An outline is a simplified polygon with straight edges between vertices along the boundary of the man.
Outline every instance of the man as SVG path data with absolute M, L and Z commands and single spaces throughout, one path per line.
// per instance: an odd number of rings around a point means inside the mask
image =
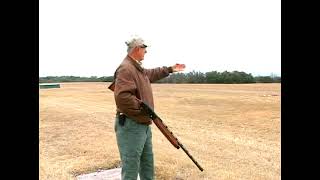
M 114 84 L 109 87 L 109 88 L 114 90 L 114 96 L 117 108 L 117 112 L 115 124 L 115 131 L 122 164 L 122 168 L 121 172 L 122 180 L 136 180 L 139 172 L 140 180 L 149 180 L 154 179 L 154 165 L 152 145 L 152 134 L 150 126 L 153 122 L 143 110 L 142 110 L 140 105 L 142 101 L 148 104 L 152 108 L 154 107 L 153 96 L 150 82 L 151 83 L 166 77 L 171 73 L 181 71 L 183 71 L 185 66 L 182 64 L 176 64 L 170 67 L 160 67 L 152 69 L 146 69 L 142 67 L 142 61 L 145 55 L 147 46 L 141 38 L 134 38 L 126 43 L 128 47 L 127 51 L 128 53 L 116 71 Z

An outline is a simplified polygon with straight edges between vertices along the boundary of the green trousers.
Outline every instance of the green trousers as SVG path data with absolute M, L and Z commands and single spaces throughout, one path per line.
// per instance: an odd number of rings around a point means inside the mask
M 115 129 L 118 147 L 122 164 L 121 174 L 122 180 L 136 180 L 139 172 L 140 180 L 154 180 L 154 165 L 152 145 L 152 134 L 150 126 L 136 123 L 135 121 L 127 117 L 124 126 L 120 126 L 118 117 L 117 115 L 115 122 Z

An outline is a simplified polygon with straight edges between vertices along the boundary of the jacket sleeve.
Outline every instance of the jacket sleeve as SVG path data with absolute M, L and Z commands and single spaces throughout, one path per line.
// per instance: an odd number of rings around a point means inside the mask
M 152 69 L 144 69 L 144 70 L 150 81 L 152 83 L 159 80 L 164 78 L 168 76 L 173 71 L 171 67 L 162 66 L 164 67 L 160 67 Z
M 140 106 L 140 102 L 138 98 L 137 98 L 135 94 L 137 87 L 136 89 L 136 84 L 133 78 L 132 74 L 130 74 L 129 70 L 125 68 L 119 68 L 117 72 L 117 74 L 115 82 L 115 91 L 114 89 L 115 100 L 117 107 L 124 113 L 129 116 L 135 116 L 141 113 Z

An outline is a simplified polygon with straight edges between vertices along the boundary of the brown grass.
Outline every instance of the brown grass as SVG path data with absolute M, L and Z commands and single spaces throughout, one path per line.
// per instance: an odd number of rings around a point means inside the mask
M 181 149 L 177 150 L 169 143 L 156 126 L 152 125 L 154 154 L 156 173 L 156 179 L 258 179 L 280 179 L 280 98 L 281 84 L 246 84 L 228 85 L 153 84 L 155 107 L 156 112 L 163 120 L 204 169 L 201 173 L 193 163 Z M 94 172 L 98 170 L 117 167 L 120 162 L 114 129 L 115 106 L 113 93 L 107 89 L 108 83 L 61 83 L 61 89 L 39 89 L 40 93 L 40 136 L 40 172 L 39 176 L 41 180 L 74 179 L 78 174 Z

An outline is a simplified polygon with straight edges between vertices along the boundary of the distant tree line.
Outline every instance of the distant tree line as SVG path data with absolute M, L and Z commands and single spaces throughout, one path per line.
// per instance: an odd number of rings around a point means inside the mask
M 40 77 L 39 79 L 39 83 L 49 83 L 66 82 L 112 82 L 113 80 L 113 76 L 104 76 L 100 77 L 94 76 L 89 77 L 71 76 L 49 76 L 45 77 Z
M 249 83 L 281 83 L 281 77 L 272 74 L 269 76 L 256 76 L 254 77 L 250 74 L 244 72 L 234 71 L 230 72 L 226 71 L 222 72 L 213 71 L 204 73 L 200 72 L 193 71 L 188 73 L 175 73 L 171 74 L 167 77 L 156 82 L 157 83 L 203 83 L 226 84 Z M 104 76 L 100 77 L 94 76 L 89 77 L 71 76 L 49 76 L 45 77 L 39 77 L 39 83 L 44 83 L 67 82 L 112 82 L 114 78 L 113 76 Z
M 168 77 L 158 81 L 158 83 L 202 83 L 227 84 L 248 83 L 281 83 L 281 77 L 276 76 L 272 74 L 269 76 L 258 76 L 254 77 L 250 74 L 248 74 L 244 72 L 234 71 L 230 72 L 226 71 L 222 72 L 213 71 L 204 73 L 192 71 L 193 72 L 185 73 L 174 73 L 169 76 Z

